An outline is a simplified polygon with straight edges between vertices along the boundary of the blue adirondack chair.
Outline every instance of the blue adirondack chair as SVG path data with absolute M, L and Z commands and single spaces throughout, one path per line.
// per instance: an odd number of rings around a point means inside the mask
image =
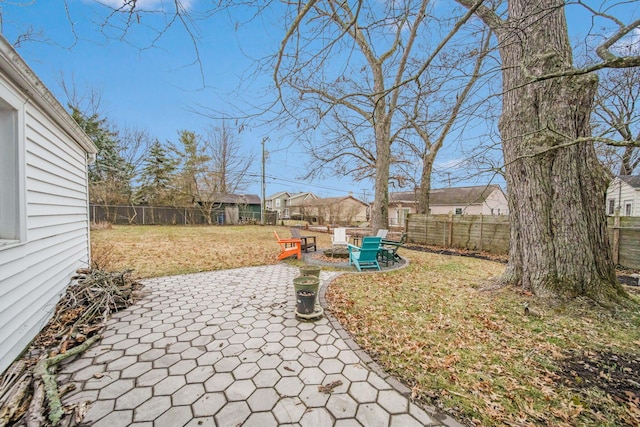
M 381 271 L 378 261 L 378 251 L 379 253 L 382 237 L 363 237 L 362 244 L 360 247 L 354 245 L 348 244 L 349 258 L 349 264 L 354 264 L 359 271 L 363 271 L 361 269 L 374 268 Z

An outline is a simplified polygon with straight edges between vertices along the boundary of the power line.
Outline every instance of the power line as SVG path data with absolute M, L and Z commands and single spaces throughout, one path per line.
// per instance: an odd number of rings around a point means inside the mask
M 283 178 L 266 175 L 265 174 L 265 178 L 271 179 L 275 181 L 279 181 L 287 183 L 297 184 L 326 190 L 330 190 L 339 192 L 344 193 L 352 193 L 356 190 L 346 190 L 343 188 L 337 188 L 308 183 L 307 182 L 292 180 L 285 179 Z M 261 175 L 255 174 L 249 174 L 246 176 L 257 177 L 261 177 Z

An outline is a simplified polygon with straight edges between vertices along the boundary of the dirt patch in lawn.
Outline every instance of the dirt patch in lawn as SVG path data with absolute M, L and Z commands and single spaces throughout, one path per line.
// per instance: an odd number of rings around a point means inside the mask
M 604 393 L 612 399 L 627 405 L 628 414 L 635 422 L 640 423 L 640 356 L 616 353 L 607 351 L 600 352 L 594 351 L 581 352 L 573 352 L 568 358 L 561 363 L 562 369 L 558 374 L 562 383 L 586 399 L 591 394 L 595 391 Z M 596 412 L 605 412 L 605 407 L 590 408 Z

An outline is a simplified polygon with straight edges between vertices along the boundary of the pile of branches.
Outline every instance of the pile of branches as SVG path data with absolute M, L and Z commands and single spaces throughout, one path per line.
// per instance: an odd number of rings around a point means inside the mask
M 59 363 L 84 351 L 101 338 L 100 334 L 111 313 L 121 310 L 131 305 L 139 298 L 142 285 L 131 278 L 131 269 L 120 272 L 109 272 L 96 268 L 78 270 L 65 294 L 56 306 L 53 317 L 33 341 L 23 357 L 14 362 L 0 378 L 0 427 L 7 425 L 23 425 L 28 427 L 66 425 L 77 425 L 84 415 L 84 405 L 78 405 L 72 408 L 65 408 L 60 400 L 63 395 L 73 388 L 69 386 L 58 388 L 55 371 Z

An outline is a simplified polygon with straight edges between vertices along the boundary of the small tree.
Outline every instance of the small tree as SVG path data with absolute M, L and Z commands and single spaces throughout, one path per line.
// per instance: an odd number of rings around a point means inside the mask
M 161 144 L 158 140 L 155 140 L 150 149 L 144 163 L 141 174 L 141 184 L 136 193 L 136 198 L 138 202 L 146 203 L 151 206 L 173 205 L 175 202 L 175 195 L 173 188 L 178 161 L 170 157 L 167 148 Z

